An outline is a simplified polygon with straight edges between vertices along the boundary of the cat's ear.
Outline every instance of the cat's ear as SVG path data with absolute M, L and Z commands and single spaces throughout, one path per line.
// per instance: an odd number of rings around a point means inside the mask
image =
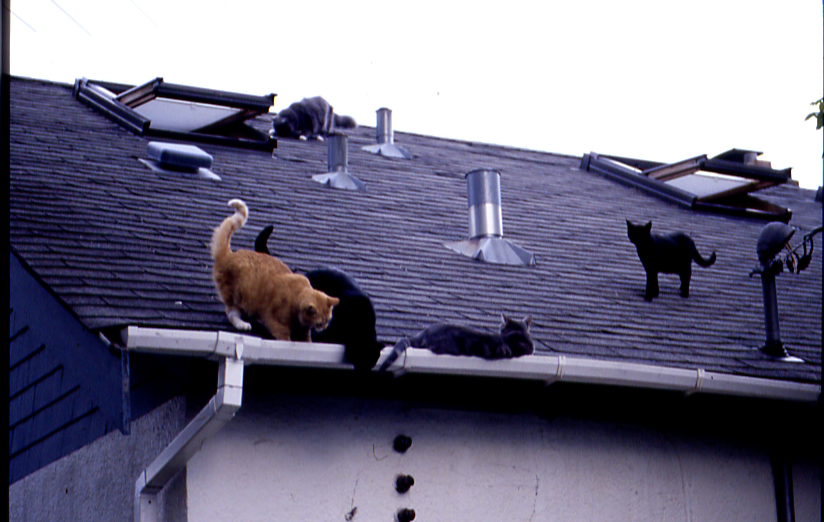
M 509 323 L 510 319 L 509 318 L 506 314 L 502 313 L 501 315 L 502 321 L 504 325 L 508 323 Z
M 650 221 L 646 223 L 643 228 L 648 231 L 650 231 L 651 230 L 652 222 Z
M 530 314 L 523 319 L 523 321 L 526 325 L 528 329 L 532 322 L 532 318 L 531 314 Z
M 337 298 L 333 297 L 327 297 L 327 303 L 329 307 L 332 307 L 337 305 L 341 301 Z

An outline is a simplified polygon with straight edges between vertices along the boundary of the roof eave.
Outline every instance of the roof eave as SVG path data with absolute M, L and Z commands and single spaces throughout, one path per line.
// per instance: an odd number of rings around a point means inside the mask
M 411 348 L 388 369 L 397 376 L 406 373 L 449 375 L 539 381 L 546 383 L 566 382 L 590 385 L 602 385 L 676 391 L 688 394 L 700 393 L 812 403 L 818 401 L 821 391 L 821 384 L 805 383 L 726 374 L 698 369 L 687 369 L 645 364 L 599 360 L 559 355 L 531 355 L 507 360 L 491 361 L 473 357 L 438 356 L 427 350 Z M 122 330 L 122 341 L 128 351 L 212 358 L 228 357 L 241 358 L 248 364 L 328 369 L 351 369 L 351 365 L 344 362 L 344 347 L 340 345 L 269 340 L 233 332 L 198 331 L 150 328 L 130 326 Z M 379 367 L 391 351 L 384 349 L 375 367 Z

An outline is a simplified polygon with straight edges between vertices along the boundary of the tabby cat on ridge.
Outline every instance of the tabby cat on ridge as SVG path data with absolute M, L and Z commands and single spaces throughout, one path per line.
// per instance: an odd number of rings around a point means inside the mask
M 678 274 L 681 280 L 680 295 L 686 299 L 689 295 L 689 287 L 691 276 L 691 264 L 693 260 L 701 267 L 709 267 L 717 260 L 715 251 L 706 259 L 701 256 L 691 238 L 683 232 L 675 232 L 664 235 L 651 233 L 651 222 L 641 225 L 632 224 L 627 218 L 628 237 L 635 246 L 638 254 L 646 273 L 646 281 L 645 300 L 650 301 L 659 295 L 658 274 L 663 273 Z
M 290 340 L 293 330 L 306 329 L 302 341 L 311 341 L 309 329 L 324 330 L 332 316 L 332 309 L 340 301 L 312 288 L 306 277 L 292 272 L 286 265 L 276 258 L 247 250 L 231 251 L 230 240 L 235 231 L 244 225 L 248 217 L 248 206 L 240 199 L 232 199 L 227 204 L 236 210 L 233 215 L 228 217 L 214 230 L 210 245 L 211 255 L 214 261 L 213 276 L 220 298 L 224 304 L 229 321 L 239 330 L 246 331 L 251 330 L 252 325 L 241 318 L 243 314 L 255 319 L 264 325 L 275 339 Z
M 358 127 L 353 117 L 334 114 L 334 109 L 324 98 L 317 96 L 310 98 L 305 98 L 299 102 L 292 103 L 289 107 L 279 112 L 273 121 L 273 131 L 277 136 L 289 138 L 297 138 L 301 140 L 316 139 L 323 141 L 324 137 L 332 133 L 338 128 L 348 129 Z
M 313 341 L 345 345 L 345 359 L 354 366 L 355 370 L 371 370 L 377 362 L 383 345 L 377 341 L 375 309 L 370 299 L 351 277 L 343 271 L 332 268 L 322 268 L 310 271 L 305 274 L 313 288 L 339 299 L 339 304 L 335 306 L 335 312 L 326 329 L 322 331 L 312 331 L 311 336 Z M 260 232 L 255 241 L 255 251 L 269 255 L 267 244 L 268 239 L 273 230 L 273 226 L 269 225 Z
M 438 323 L 430 326 L 416 334 L 398 341 L 378 370 L 386 371 L 396 359 L 410 347 L 427 349 L 436 354 L 460 356 L 475 356 L 491 360 L 510 358 L 533 354 L 534 348 L 529 331 L 531 315 L 519 321 L 502 314 L 502 321 L 500 333 L 492 334 L 463 326 L 444 323 Z

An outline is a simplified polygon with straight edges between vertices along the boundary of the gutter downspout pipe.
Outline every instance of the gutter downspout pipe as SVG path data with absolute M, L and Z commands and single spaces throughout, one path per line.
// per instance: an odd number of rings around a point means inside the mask
M 793 482 L 792 475 L 792 468 L 790 459 L 786 452 L 779 449 L 780 450 L 774 450 L 770 457 L 772 470 L 773 474 L 778 522 L 795 522 Z
M 239 337 L 235 346 L 235 355 L 219 358 L 218 384 L 216 393 L 207 404 L 196 416 L 137 478 L 135 486 L 134 513 L 134 522 L 157 522 L 159 506 L 157 500 L 158 495 L 163 488 L 187 463 L 200 449 L 204 441 L 213 435 L 232 419 L 242 402 L 243 372 L 244 363 L 241 359 L 243 348 L 243 338 Z

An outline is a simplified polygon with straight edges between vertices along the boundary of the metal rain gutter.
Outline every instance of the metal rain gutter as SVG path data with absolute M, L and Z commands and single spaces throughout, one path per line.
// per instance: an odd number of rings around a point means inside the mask
M 559 382 L 620 386 L 679 391 L 689 394 L 702 393 L 808 402 L 816 402 L 821 392 L 821 385 L 791 382 L 755 377 L 740 376 L 695 369 L 672 368 L 645 364 L 548 355 L 531 355 L 496 361 L 488 361 L 480 358 L 437 355 L 425 349 L 408 348 L 405 355 L 398 358 L 388 369 L 396 375 L 406 373 L 458 375 L 543 381 L 548 384 Z M 342 345 L 267 340 L 238 333 L 156 329 L 130 326 L 124 333 L 128 350 L 181 355 L 195 355 L 205 357 L 231 357 L 235 345 L 242 340 L 245 364 L 259 364 L 313 368 L 352 369 L 351 365 L 344 362 L 344 349 Z M 391 351 L 391 347 L 383 350 L 375 368 L 379 367 Z

